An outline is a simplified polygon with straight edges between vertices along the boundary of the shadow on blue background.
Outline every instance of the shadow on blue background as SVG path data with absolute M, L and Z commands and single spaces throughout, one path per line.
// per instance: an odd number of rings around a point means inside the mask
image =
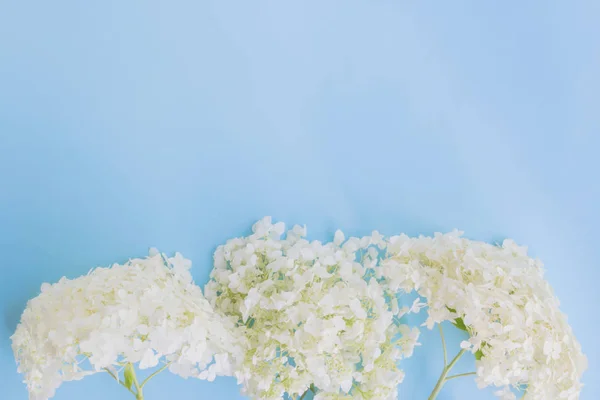
M 0 366 L 2 399 L 21 400 L 28 398 L 15 366 L 9 340 L 27 300 L 36 295 L 42 282 L 81 275 L 91 267 L 142 255 L 153 245 L 166 252 L 179 251 L 193 259 L 196 281 L 207 282 L 213 249 L 229 237 L 242 235 L 256 219 L 268 214 L 287 223 L 307 223 L 311 239 L 328 239 L 338 227 L 351 234 L 366 234 L 375 228 L 387 234 L 403 232 L 414 234 L 463 229 L 469 237 L 489 241 L 508 236 L 530 246 L 531 252 L 546 262 L 548 275 L 591 362 L 582 399 L 597 399 L 600 389 L 598 314 L 592 307 L 600 301 L 598 293 L 599 161 L 600 104 L 599 7 L 595 2 L 521 4 L 517 7 L 464 2 L 411 5 L 391 1 L 267 2 L 117 2 L 0 2 L 0 250 L 3 256 L 0 286 Z M 233 380 L 220 379 L 213 384 L 164 375 L 148 386 L 147 399 L 241 399 Z M 439 339 L 436 331 L 424 333 L 424 344 L 406 364 L 407 376 L 401 398 L 426 399 L 441 370 Z M 130 395 L 101 374 L 61 387 L 55 399 L 126 399 Z M 469 378 L 449 382 L 439 400 L 493 398 L 490 390 L 480 392 Z M 473 366 L 468 359 L 460 368 Z

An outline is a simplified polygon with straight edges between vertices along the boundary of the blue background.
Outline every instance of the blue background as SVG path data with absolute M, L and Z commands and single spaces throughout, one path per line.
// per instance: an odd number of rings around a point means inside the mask
M 359 1 L 150 1 L 0 1 L 0 353 L 0 399 L 23 400 L 28 397 L 16 369 L 9 340 L 27 300 L 36 295 L 42 282 L 79 276 L 92 267 L 144 255 L 151 245 L 168 252 L 179 250 L 194 260 L 195 279 L 204 285 L 211 268 L 212 250 L 227 238 L 244 234 L 255 220 L 267 214 L 289 223 L 307 223 L 311 239 L 329 239 L 337 226 L 354 235 L 371 232 L 423 234 L 461 228 L 472 238 L 489 241 L 512 237 L 546 262 L 548 276 L 590 361 L 582 399 L 596 399 L 600 396 L 598 239 L 600 191 L 598 151 L 600 147 L 600 4 L 594 1 L 505 3 L 469 1 L 437 2 Z M 230 378 L 209 383 L 162 374 L 146 388 L 147 399 L 239 399 L 238 389 Z M 408 376 L 400 398 L 425 399 L 442 369 L 438 337 L 436 332 L 423 334 L 424 345 L 406 365 Z M 131 396 L 102 373 L 61 387 L 55 399 L 127 399 Z M 492 399 L 491 391 L 478 391 L 470 377 L 450 381 L 438 399 Z M 472 358 L 459 366 L 463 372 L 472 368 Z

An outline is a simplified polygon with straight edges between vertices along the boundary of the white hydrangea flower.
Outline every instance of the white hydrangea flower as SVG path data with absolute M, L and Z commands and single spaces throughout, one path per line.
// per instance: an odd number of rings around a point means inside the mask
M 382 242 L 379 234 L 370 237 L 345 239 L 341 232 L 337 232 L 333 243 L 310 242 L 304 239 L 306 228 L 296 226 L 282 238 L 285 228 L 283 223 L 272 224 L 268 217 L 254 224 L 251 236 L 230 240 L 215 251 L 211 281 L 206 285 L 205 294 L 215 309 L 236 319 L 247 340 L 244 360 L 236 375 L 250 397 L 263 400 L 280 399 L 286 394 L 294 398 L 316 386 L 317 399 L 396 399 L 398 386 L 405 374 L 397 367 L 400 359 L 411 355 L 418 338 L 419 330 L 399 324 L 395 315 L 400 315 L 396 302 L 372 275 L 376 261 L 367 256 L 357 260 L 357 256 L 376 252 Z
M 232 356 L 239 347 L 233 335 L 234 327 L 216 314 L 203 296 L 200 288 L 193 283 L 189 270 L 191 262 L 178 253 L 170 259 L 152 249 L 150 258 L 133 259 L 123 265 L 116 264 L 109 268 L 95 268 L 87 275 L 71 280 L 63 278 L 56 284 L 43 284 L 41 294 L 30 301 L 12 338 L 14 354 L 25 379 L 32 400 L 44 400 L 53 396 L 57 388 L 65 381 L 80 379 L 87 375 L 107 371 L 117 378 L 119 369 L 137 362 L 140 369 L 152 368 L 162 364 L 168 365 L 171 372 L 187 377 L 191 376 L 211 380 L 217 375 L 232 375 Z
M 377 270 L 377 276 L 386 280 L 384 285 L 393 291 L 416 292 L 426 299 L 428 308 L 427 325 L 429 329 L 443 321 L 450 321 L 470 334 L 470 338 L 460 346 L 476 355 L 477 383 L 481 388 L 492 385 L 502 388 L 495 393 L 504 399 L 514 399 L 510 387 L 526 390 L 525 399 L 545 400 L 552 399 L 577 400 L 582 386 L 580 379 L 587 366 L 587 361 L 564 315 L 559 309 L 559 302 L 543 275 L 542 263 L 527 256 L 526 248 L 517 246 L 512 240 L 505 240 L 501 247 L 462 238 L 460 232 L 413 238 L 403 235 L 392 237 L 388 240 L 387 255 Z

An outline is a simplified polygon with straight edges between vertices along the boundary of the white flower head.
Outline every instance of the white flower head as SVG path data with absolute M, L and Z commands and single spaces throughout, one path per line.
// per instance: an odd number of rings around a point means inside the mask
M 71 280 L 63 278 L 56 284 L 42 284 L 42 294 L 29 301 L 12 339 L 12 344 L 19 371 L 23 373 L 32 400 L 42 400 L 52 397 L 56 389 L 65 381 L 80 379 L 87 375 L 103 371 L 115 372 L 127 363 L 137 363 L 140 369 L 151 368 L 164 363 L 170 364 L 170 370 L 179 375 L 210 379 L 217 375 L 232 374 L 232 357 L 238 345 L 233 335 L 233 326 L 216 314 L 203 296 L 200 288 L 193 283 L 189 270 L 191 262 L 178 253 L 171 259 L 153 249 L 149 258 L 131 260 L 123 265 L 115 264 L 109 268 L 96 268 L 87 275 Z
M 247 339 L 244 361 L 236 373 L 248 396 L 258 399 L 280 399 L 286 394 L 294 398 L 314 386 L 318 391 L 318 399 L 350 399 L 362 394 L 371 399 L 393 399 L 404 374 L 398 367 L 399 360 L 410 355 L 418 339 L 418 330 L 397 323 L 385 290 L 373 275 L 371 248 L 380 244 L 381 237 L 351 238 L 346 241 L 340 230 L 331 244 L 305 240 L 306 229 L 296 226 L 283 237 L 283 223 L 273 224 L 268 217 L 254 224 L 252 236 L 230 240 L 216 250 L 211 278 L 205 289 L 206 297 L 218 311 L 236 319 Z
M 545 400 L 562 398 L 572 400 L 577 399 L 582 386 L 581 377 L 588 363 L 564 315 L 559 309 L 559 303 L 547 281 L 543 277 L 542 262 L 527 256 L 526 248 L 517 246 L 512 240 L 505 240 L 501 247 L 462 238 L 460 231 L 447 234 L 437 234 L 433 237 L 408 238 L 405 234 L 388 238 L 386 258 L 381 262 L 377 275 L 384 279 L 383 285 L 393 290 L 408 292 L 415 291 L 426 300 L 428 317 L 426 323 L 429 328 L 444 321 L 450 321 L 470 335 L 469 340 L 462 342 L 460 346 L 476 355 L 477 380 L 479 387 L 496 386 L 502 388 L 495 393 L 505 399 L 515 398 L 509 388 L 527 387 L 525 399 Z

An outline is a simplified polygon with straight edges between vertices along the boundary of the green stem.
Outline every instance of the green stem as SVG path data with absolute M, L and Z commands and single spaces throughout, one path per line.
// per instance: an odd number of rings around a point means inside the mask
M 136 389 L 136 400 L 142 400 L 144 399 L 143 394 L 142 387 L 139 385 L 135 371 L 135 370 L 132 365 L 131 368 L 132 366 L 133 376 L 132 374 L 133 379 L 133 383 Z
M 441 375 L 437 382 L 435 387 L 428 399 L 429 400 L 434 400 L 437 396 L 441 390 L 446 380 L 447 375 L 457 362 L 467 350 L 462 348 L 461 350 L 453 359 L 443 370 Z
M 446 378 L 446 381 L 452 379 L 466 376 L 475 375 L 476 375 L 476 372 L 470 372 L 466 373 L 463 373 L 450 376 Z
M 118 376 L 111 372 L 108 368 L 104 368 L 105 371 L 109 373 L 109 375 L 136 397 L 136 400 L 144 400 L 143 387 L 154 377 L 158 374 L 163 371 L 170 366 L 171 362 L 168 362 L 163 366 L 150 375 L 140 384 L 137 378 L 134 367 L 129 363 L 122 363 L 121 365 L 127 366 L 131 368 L 133 384 L 136 390 L 134 391 L 129 387 L 125 384 L 125 382 L 120 380 Z
M 438 326 L 441 338 L 443 348 L 444 364 L 444 369 L 447 365 L 447 351 L 443 329 L 440 322 L 439 324 L 438 322 Z
M 107 372 L 108 372 L 110 376 L 114 379 L 120 384 L 126 388 L 132 394 L 137 396 L 137 394 L 127 387 L 124 382 L 119 379 L 117 375 L 116 377 L 109 369 L 105 368 L 103 369 Z
M 142 389 L 146 384 L 149 380 L 170 366 L 171 362 L 167 363 L 162 367 L 153 373 L 144 380 L 140 386 L 140 389 Z

